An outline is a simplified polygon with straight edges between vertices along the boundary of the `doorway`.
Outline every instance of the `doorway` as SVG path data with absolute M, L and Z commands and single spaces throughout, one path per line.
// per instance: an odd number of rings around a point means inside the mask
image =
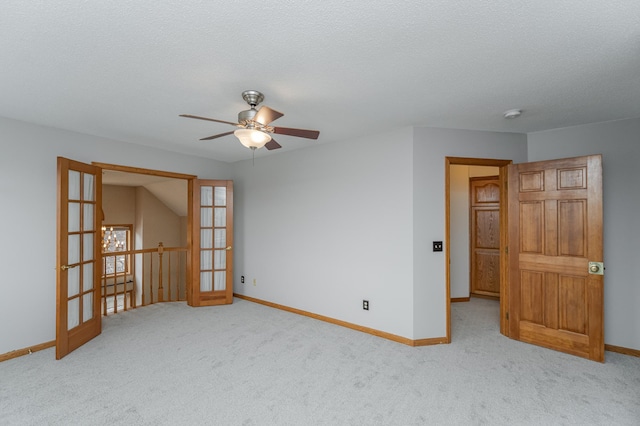
M 117 170 L 110 167 L 102 167 L 102 213 L 103 251 L 102 296 L 103 314 L 111 314 L 146 305 L 164 301 L 186 301 L 186 276 L 188 244 L 188 179 L 168 175 L 164 172 L 133 169 L 126 171 L 119 165 Z
M 101 333 L 101 304 L 103 285 L 108 283 L 104 278 L 100 265 L 105 257 L 103 251 L 104 235 L 100 233 L 104 214 L 102 210 L 102 171 L 108 170 L 181 179 L 187 180 L 187 246 L 178 248 L 186 253 L 186 299 L 189 306 L 203 306 L 233 303 L 233 180 L 199 180 L 196 176 L 100 163 L 87 164 L 61 157 L 57 157 L 57 167 L 56 290 L 56 358 L 60 359 Z M 159 244 L 155 250 L 159 255 L 158 271 L 157 301 L 165 301 L 163 282 L 163 256 L 172 250 Z M 126 280 L 119 284 L 114 273 L 113 288 L 123 283 L 122 288 L 126 291 L 127 272 L 122 272 Z M 149 300 L 156 300 L 152 289 L 149 294 Z M 135 294 L 130 298 L 138 300 Z
M 500 223 L 506 223 L 506 203 L 501 200 L 506 200 L 506 190 L 507 166 L 513 162 L 511 160 L 467 158 L 461 157 L 445 157 L 445 217 L 446 221 L 445 240 L 446 285 L 447 293 L 447 340 L 451 342 L 451 303 L 458 301 L 468 301 L 470 297 L 470 286 L 471 268 L 470 259 L 469 178 L 476 176 L 497 175 L 500 188 L 499 219 Z M 506 233 L 501 228 L 499 245 L 500 251 L 500 289 L 499 293 L 500 301 L 500 333 L 507 335 L 508 325 L 503 319 L 506 311 L 507 291 L 505 280 L 506 262 L 506 254 L 502 248 L 506 246 Z

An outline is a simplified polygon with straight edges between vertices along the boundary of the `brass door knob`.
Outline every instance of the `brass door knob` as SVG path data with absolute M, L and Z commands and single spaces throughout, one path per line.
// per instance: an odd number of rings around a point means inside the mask
M 589 274 L 598 275 L 603 275 L 604 273 L 604 264 L 601 262 L 589 262 L 588 264 L 588 268 Z

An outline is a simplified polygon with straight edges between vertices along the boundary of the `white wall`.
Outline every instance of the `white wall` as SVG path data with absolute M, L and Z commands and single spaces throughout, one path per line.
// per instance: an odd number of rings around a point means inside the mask
M 95 161 L 198 175 L 203 178 L 229 178 L 229 164 L 82 134 L 34 125 L 0 117 L 0 222 L 4 224 L 3 233 L 4 244 L 0 244 L 0 267 L 3 272 L 0 281 L 0 354 L 55 340 L 55 308 L 56 286 L 55 278 L 56 238 L 56 157 L 61 156 L 84 162 Z
M 603 154 L 604 239 L 605 287 L 604 313 L 605 323 L 605 343 L 640 350 L 640 274 L 638 270 L 640 263 L 640 227 L 638 216 L 640 209 L 640 119 L 633 119 L 586 125 L 528 134 L 528 153 L 529 161 L 535 161 L 595 154 Z
M 414 339 L 446 336 L 446 302 L 445 261 L 444 252 L 432 252 L 432 241 L 443 241 L 445 230 L 445 190 L 444 173 L 445 156 L 458 157 L 504 159 L 510 159 L 516 162 L 526 162 L 527 148 L 527 137 L 523 134 L 487 132 L 477 131 L 416 127 L 414 131 L 413 170 L 414 227 L 413 231 L 414 243 L 414 299 Z
M 412 246 L 412 130 L 407 128 L 394 132 L 343 143 L 326 144 L 257 159 L 254 166 L 248 161 L 235 164 L 235 289 L 239 293 L 409 338 L 413 335 L 412 314 L 413 261 Z M 370 311 L 362 310 L 362 299 L 370 300 Z M 245 285 L 240 284 L 240 275 L 246 276 Z

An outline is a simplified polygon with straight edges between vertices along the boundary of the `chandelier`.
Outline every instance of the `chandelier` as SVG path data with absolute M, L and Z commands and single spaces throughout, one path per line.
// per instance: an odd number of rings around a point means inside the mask
M 117 236 L 117 231 L 115 231 L 113 227 L 108 228 L 104 226 L 102 228 L 103 243 L 102 241 L 102 252 L 108 252 L 121 251 L 125 249 L 125 240 L 119 240 Z

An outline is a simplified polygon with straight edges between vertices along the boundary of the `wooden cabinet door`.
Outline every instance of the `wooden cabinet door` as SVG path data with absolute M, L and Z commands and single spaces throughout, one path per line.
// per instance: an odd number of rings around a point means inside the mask
M 192 306 L 204 306 L 226 304 L 232 304 L 233 298 L 233 182 L 225 180 L 195 180 L 193 185 L 192 200 L 192 221 L 193 225 L 192 238 L 192 275 L 190 287 L 188 291 L 188 304 Z
M 101 209 L 101 168 L 59 157 L 58 162 L 57 242 L 56 293 L 56 359 L 61 358 L 101 333 L 100 287 L 101 263 L 100 213 Z
M 470 178 L 470 294 L 499 298 L 500 293 L 500 185 L 498 176 Z
M 600 155 L 509 165 L 508 195 L 509 239 L 509 331 L 512 338 L 598 361 L 604 361 L 603 316 L 603 278 L 601 266 L 595 267 L 589 262 L 603 262 L 602 233 L 602 168 Z

